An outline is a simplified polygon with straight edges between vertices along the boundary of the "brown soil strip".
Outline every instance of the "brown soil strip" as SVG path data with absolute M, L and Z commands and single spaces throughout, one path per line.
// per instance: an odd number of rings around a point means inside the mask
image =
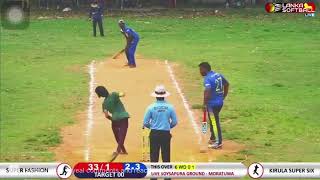
M 106 61 L 96 63 L 95 81 L 97 85 L 103 85 L 107 87 L 110 92 L 117 91 L 125 92 L 126 96 L 122 100 L 131 116 L 129 123 L 129 127 L 125 145 L 129 154 L 127 155 L 119 155 L 116 161 L 121 162 L 128 162 L 141 161 L 142 157 L 142 130 L 141 130 L 144 113 L 147 106 L 155 100 L 149 95 L 157 84 L 164 84 L 171 95 L 167 100 L 174 105 L 179 119 L 179 123 L 177 127 L 172 130 L 172 148 L 171 152 L 172 162 L 203 162 L 214 161 L 220 156 L 233 154 L 243 149 L 244 146 L 228 140 L 224 141 L 223 149 L 219 150 L 209 150 L 208 153 L 199 153 L 200 147 L 198 143 L 198 135 L 196 135 L 187 115 L 185 108 L 170 79 L 165 63 L 161 61 L 147 60 L 139 56 L 137 60 L 138 68 L 132 69 L 124 67 L 125 60 L 122 54 L 115 60 L 110 58 Z M 111 128 L 111 123 L 103 116 L 101 105 L 103 99 L 94 98 L 93 121 L 92 133 L 89 138 L 90 157 L 89 161 L 108 161 L 112 153 L 116 148 L 116 143 Z M 84 161 L 84 151 L 86 147 L 85 136 L 87 112 L 85 110 L 77 116 L 77 121 L 74 125 L 66 127 L 62 129 L 63 143 L 54 150 L 57 161 L 66 162 L 72 165 Z M 195 113 L 196 119 L 200 119 L 199 113 Z

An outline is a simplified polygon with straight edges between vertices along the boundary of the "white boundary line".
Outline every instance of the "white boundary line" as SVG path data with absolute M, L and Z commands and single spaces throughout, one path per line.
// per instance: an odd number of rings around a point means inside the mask
M 93 125 L 93 114 L 94 98 L 94 94 L 95 76 L 95 61 L 92 61 L 89 66 L 88 69 L 89 76 L 90 80 L 89 85 L 89 99 L 87 113 L 87 125 L 85 135 L 85 144 L 84 157 L 85 161 L 89 161 L 90 157 L 90 151 L 89 142 L 91 134 L 91 130 Z
M 194 117 L 192 110 L 190 108 L 189 104 L 182 91 L 179 85 L 179 84 L 176 79 L 173 71 L 169 63 L 168 64 L 168 60 L 166 60 L 165 63 L 167 67 L 169 74 L 174 85 L 177 91 L 181 98 L 186 111 L 189 117 L 189 119 L 193 128 L 194 128 L 195 133 L 198 135 L 199 139 L 198 143 L 200 144 L 201 142 L 201 137 L 202 139 L 199 129 L 200 128 L 197 124 Z

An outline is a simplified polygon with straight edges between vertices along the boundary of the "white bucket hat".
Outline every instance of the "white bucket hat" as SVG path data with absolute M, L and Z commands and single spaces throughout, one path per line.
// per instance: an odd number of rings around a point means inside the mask
M 167 97 L 171 94 L 168 92 L 167 92 L 164 85 L 157 85 L 154 92 L 150 95 L 153 97 Z

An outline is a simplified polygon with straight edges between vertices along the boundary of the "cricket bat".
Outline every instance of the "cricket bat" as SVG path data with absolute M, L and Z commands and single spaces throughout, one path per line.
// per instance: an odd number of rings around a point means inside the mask
M 201 142 L 200 153 L 206 153 L 207 151 L 207 146 L 205 140 L 206 142 L 206 138 L 207 128 L 208 130 L 207 125 L 207 111 L 203 111 L 203 115 L 201 125 L 201 129 L 202 133 L 201 138 Z
M 203 134 L 206 134 L 207 132 L 207 113 L 205 110 L 203 113 L 203 118 L 201 128 Z
M 122 50 L 118 52 L 114 55 L 113 55 L 112 59 L 117 59 L 125 50 L 126 49 L 122 49 Z

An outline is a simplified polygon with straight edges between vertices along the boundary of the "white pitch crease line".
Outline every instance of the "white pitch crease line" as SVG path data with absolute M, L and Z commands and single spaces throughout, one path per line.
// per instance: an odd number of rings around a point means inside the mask
M 199 129 L 200 128 L 197 124 L 194 117 L 193 112 L 190 108 L 189 104 L 182 91 L 179 85 L 179 84 L 176 79 L 173 71 L 169 63 L 168 64 L 168 60 L 166 60 L 165 63 L 167 67 L 169 74 L 174 85 L 177 91 L 181 98 L 186 111 L 189 117 L 189 119 L 193 128 L 194 128 L 195 133 L 199 136 L 199 140 L 198 142 L 200 145 L 201 141 L 201 137 L 202 139 Z
M 85 133 L 85 144 L 84 157 L 85 161 L 89 161 L 90 157 L 90 150 L 89 143 L 92 129 L 93 123 L 93 114 L 94 98 L 94 94 L 95 76 L 95 61 L 92 61 L 89 66 L 88 69 L 89 76 L 90 80 L 89 85 L 89 99 L 87 113 L 87 125 Z

